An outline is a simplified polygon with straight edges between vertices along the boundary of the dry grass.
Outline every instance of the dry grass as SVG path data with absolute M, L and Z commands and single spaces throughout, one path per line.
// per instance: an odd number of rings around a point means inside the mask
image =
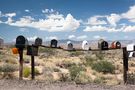
M 35 67 L 38 69 L 39 73 L 36 77 L 37 80 L 44 80 L 49 82 L 64 81 L 72 81 L 71 70 L 74 70 L 74 73 L 75 77 L 73 81 L 77 83 L 98 83 L 102 84 L 113 85 L 120 84 L 122 81 L 123 66 L 122 59 L 122 51 L 120 50 L 102 51 L 104 52 L 100 53 L 96 51 L 85 53 L 87 52 L 69 52 L 55 49 L 53 52 L 53 49 L 46 49 L 40 48 L 39 55 L 40 56 L 35 57 Z M 110 74 L 105 74 L 101 72 L 98 72 L 90 67 L 94 63 L 98 61 L 103 61 L 101 60 L 106 60 L 111 63 L 115 66 L 115 69 L 113 74 L 109 73 Z M 7 63 L 15 65 L 19 67 L 18 60 L 18 55 L 13 55 L 10 49 L 8 48 L 9 49 L 1 50 L 0 53 L 0 65 Z M 27 56 L 25 50 L 24 55 L 24 66 L 30 67 L 31 63 L 30 56 Z M 130 60 L 129 63 L 129 71 L 135 73 L 135 65 L 134 60 Z M 13 73 L 15 78 L 18 78 L 18 72 L 15 72 Z M 85 70 L 78 69 L 78 67 L 82 67 L 82 65 Z M 28 76 L 29 77 L 25 77 L 30 80 L 32 78 Z M 73 67 L 76 66 L 78 66 L 77 67 Z M 1 77 L 1 73 L 0 75 Z

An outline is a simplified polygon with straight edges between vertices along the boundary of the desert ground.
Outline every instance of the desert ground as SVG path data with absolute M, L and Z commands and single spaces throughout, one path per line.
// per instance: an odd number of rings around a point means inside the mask
M 30 67 L 31 63 L 31 57 L 27 55 L 26 54 L 26 50 L 24 50 L 24 63 L 23 80 L 19 80 L 19 75 L 18 71 L 19 65 L 19 61 L 18 54 L 14 55 L 11 50 L 11 46 L 0 50 L 0 90 L 70 90 L 68 89 L 75 90 L 126 90 L 134 90 L 135 76 L 135 59 L 133 58 L 129 59 L 128 83 L 128 85 L 124 85 L 123 82 L 123 56 L 122 49 L 115 50 L 101 51 L 103 52 L 97 51 L 65 51 L 57 49 L 43 48 L 39 48 L 39 52 L 38 56 L 35 57 L 35 74 L 36 72 L 35 80 L 31 80 L 31 71 Z
M 0 90 L 135 90 L 135 86 L 133 85 L 117 85 L 109 86 L 105 85 L 93 84 L 78 84 L 80 85 L 73 83 L 68 83 L 62 82 L 64 83 L 60 82 L 62 83 L 48 83 L 48 84 L 43 81 L 32 81 L 20 80 L 22 81 L 18 80 L 11 80 L 7 79 L 9 80 L 2 79 L 1 81 L 0 79 Z

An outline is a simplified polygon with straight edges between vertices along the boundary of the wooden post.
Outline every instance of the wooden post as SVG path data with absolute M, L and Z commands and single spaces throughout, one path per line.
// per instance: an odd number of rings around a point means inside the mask
M 19 79 L 22 80 L 23 78 L 23 49 L 19 49 L 19 56 L 20 60 L 19 58 L 19 65 L 20 63 L 19 68 Z
M 123 76 L 124 84 L 127 84 L 127 77 L 128 65 L 128 54 L 125 46 L 123 49 Z
M 31 77 L 33 81 L 35 78 L 35 67 L 34 56 L 32 54 L 31 59 Z

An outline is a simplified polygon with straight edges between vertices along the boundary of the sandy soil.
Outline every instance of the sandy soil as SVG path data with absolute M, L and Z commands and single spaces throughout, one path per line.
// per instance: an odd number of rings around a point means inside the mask
M 43 81 L 28 81 L 20 80 L 22 81 L 16 80 L 10 80 L 2 79 L 4 80 L 0 80 L 0 90 L 135 90 L 135 85 L 125 85 L 109 86 L 99 85 L 91 84 L 81 85 L 77 85 L 73 83 L 47 83 Z

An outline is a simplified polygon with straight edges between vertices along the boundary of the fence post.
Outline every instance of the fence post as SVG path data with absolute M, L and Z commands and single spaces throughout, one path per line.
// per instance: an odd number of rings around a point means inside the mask
M 19 68 L 19 79 L 22 80 L 23 78 L 23 49 L 19 49 L 19 65 L 20 63 Z
M 123 76 L 124 84 L 127 84 L 127 77 L 128 65 L 128 54 L 125 46 L 123 49 Z
M 33 81 L 35 78 L 35 66 L 34 57 L 35 56 L 31 55 L 31 77 Z

